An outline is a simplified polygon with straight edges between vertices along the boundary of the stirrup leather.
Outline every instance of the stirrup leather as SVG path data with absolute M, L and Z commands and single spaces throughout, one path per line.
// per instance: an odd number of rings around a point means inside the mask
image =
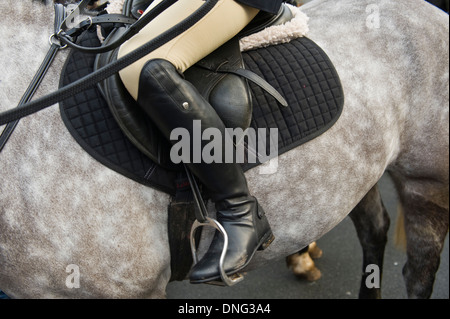
M 234 274 L 230 276 L 227 275 L 224 270 L 224 262 L 228 246 L 228 235 L 222 225 L 216 220 L 206 216 L 205 221 L 201 222 L 196 219 L 192 226 L 190 236 L 190 241 L 192 254 L 194 265 L 198 263 L 198 259 L 195 238 L 196 231 L 199 227 L 208 226 L 212 227 L 219 231 L 223 235 L 224 239 L 224 244 L 220 258 L 219 263 L 219 268 L 221 279 L 223 281 L 211 281 L 206 283 L 209 284 L 223 286 L 232 286 L 240 282 L 244 279 L 243 275 L 239 273 Z

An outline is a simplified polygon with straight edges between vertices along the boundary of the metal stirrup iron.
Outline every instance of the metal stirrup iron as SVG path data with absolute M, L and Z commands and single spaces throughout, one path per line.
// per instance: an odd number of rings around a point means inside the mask
M 196 217 L 191 229 L 190 238 L 190 242 L 193 260 L 194 265 L 198 263 L 197 249 L 196 247 L 195 234 L 199 227 L 209 226 L 214 228 L 221 233 L 224 238 L 224 243 L 221 255 L 219 261 L 219 268 L 221 279 L 223 281 L 211 281 L 206 283 L 222 286 L 232 286 L 240 282 L 244 279 L 243 275 L 238 273 L 228 276 L 225 272 L 224 267 L 224 263 L 228 246 L 228 234 L 220 223 L 216 220 L 208 216 L 208 213 L 196 181 L 194 177 L 187 167 L 185 166 L 186 173 L 193 192 L 194 198 L 198 209 L 195 211 Z

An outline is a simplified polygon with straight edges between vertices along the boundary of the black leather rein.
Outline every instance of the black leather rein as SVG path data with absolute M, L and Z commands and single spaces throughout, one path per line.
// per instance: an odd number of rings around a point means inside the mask
M 28 87 L 26 91 L 19 102 L 18 107 L 20 107 L 29 102 L 35 93 L 45 76 L 47 72 L 55 58 L 57 53 L 61 48 L 59 44 L 53 41 L 49 50 L 41 65 Z M 0 136 L 0 153 L 12 134 L 18 123 L 20 119 L 17 119 L 8 123 L 3 131 Z M 59 4 L 55 4 L 55 12 L 54 27 L 55 33 L 58 32 L 61 24 L 64 20 L 66 16 L 66 11 L 63 5 Z

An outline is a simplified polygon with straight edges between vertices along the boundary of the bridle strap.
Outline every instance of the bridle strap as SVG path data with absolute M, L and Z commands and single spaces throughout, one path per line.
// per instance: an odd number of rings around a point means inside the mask
M 92 26 L 109 24 L 118 25 L 116 24 L 125 25 L 131 25 L 137 22 L 136 18 L 131 18 L 121 14 L 105 14 L 90 18 L 81 22 L 77 27 L 72 29 L 65 32 L 65 37 L 77 37 L 86 30 L 92 27 Z M 59 36 L 55 35 L 55 37 L 61 38 L 61 33 Z
M 61 46 L 56 43 L 52 43 L 48 52 L 35 75 L 24 94 L 19 102 L 18 107 L 22 107 L 25 103 L 29 102 L 37 90 L 42 81 L 55 58 L 58 51 L 60 50 Z M 18 123 L 19 119 L 13 121 L 8 123 L 5 128 L 2 132 L 0 136 L 0 153 L 12 134 Z M 61 24 L 64 20 L 66 16 L 66 11 L 63 5 L 57 3 L 54 8 L 55 8 L 55 20 L 54 27 L 56 32 L 58 31 Z
M 120 38 L 112 43 L 104 46 L 96 47 L 84 47 L 76 44 L 70 36 L 69 36 L 73 29 L 67 31 L 59 31 L 57 36 L 61 42 L 68 46 L 72 48 L 83 52 L 90 53 L 98 54 L 107 52 L 111 51 L 115 49 L 138 33 L 155 18 L 168 8 L 179 0 L 166 0 L 161 2 L 156 6 L 147 14 L 129 26 Z M 88 24 L 94 24 L 95 22 L 94 18 L 88 20 Z M 125 21 L 121 23 L 129 24 L 129 21 Z

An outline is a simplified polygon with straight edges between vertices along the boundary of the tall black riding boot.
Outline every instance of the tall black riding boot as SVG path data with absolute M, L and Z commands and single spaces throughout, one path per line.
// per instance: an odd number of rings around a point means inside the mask
M 272 232 L 264 212 L 254 197 L 250 196 L 245 176 L 239 164 L 235 163 L 225 163 L 225 154 L 224 143 L 222 143 L 222 162 L 207 164 L 203 162 L 195 163 L 185 161 L 185 164 L 207 189 L 211 198 L 215 202 L 217 211 L 217 221 L 222 225 L 229 237 L 229 241 L 224 264 L 225 274 L 231 275 L 240 271 L 245 267 L 258 249 L 263 249 L 269 245 L 273 239 Z M 152 60 L 147 63 L 143 69 L 140 76 L 138 103 L 145 111 L 168 139 L 172 131 L 177 128 L 183 128 L 189 131 L 192 145 L 193 129 L 193 120 L 201 120 L 201 132 L 208 128 L 218 128 L 225 139 L 225 126 L 210 104 L 199 94 L 196 88 L 182 77 L 171 63 L 165 60 Z M 220 280 L 219 261 L 223 246 L 222 236 L 217 232 L 206 255 L 194 266 L 190 277 L 191 283 L 201 283 Z M 207 143 L 201 140 L 202 149 Z

